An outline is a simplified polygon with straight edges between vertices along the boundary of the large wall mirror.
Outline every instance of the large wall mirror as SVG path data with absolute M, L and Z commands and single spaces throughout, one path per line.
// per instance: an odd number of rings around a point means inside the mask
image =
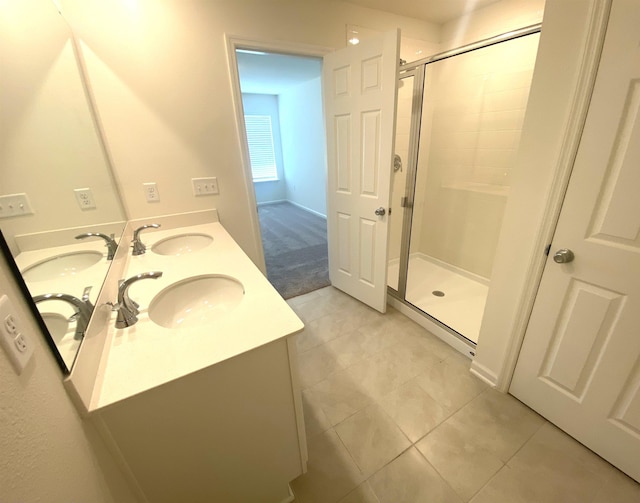
M 8 0 L 0 3 L 0 165 L 0 243 L 12 269 L 20 274 L 28 293 L 41 316 L 41 326 L 46 326 L 51 345 L 56 348 L 63 372 L 69 372 L 81 343 L 86 325 L 110 264 L 110 259 L 125 223 L 126 217 L 89 95 L 70 28 L 51 0 Z

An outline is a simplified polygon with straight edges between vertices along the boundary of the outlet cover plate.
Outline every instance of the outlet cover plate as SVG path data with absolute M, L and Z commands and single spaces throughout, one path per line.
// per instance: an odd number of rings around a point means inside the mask
M 0 346 L 2 346 L 13 366 L 17 374 L 20 375 L 32 356 L 34 351 L 33 344 L 29 337 L 24 334 L 22 320 L 18 317 L 17 312 L 14 306 L 5 294 L 0 297 Z
M 4 195 L 0 196 L 0 218 L 9 218 L 27 215 L 34 214 L 28 197 L 26 193 L 19 193 L 17 194 Z

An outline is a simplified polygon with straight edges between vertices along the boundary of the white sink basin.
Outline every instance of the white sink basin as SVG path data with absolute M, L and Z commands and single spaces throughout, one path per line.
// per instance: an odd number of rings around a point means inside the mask
M 98 263 L 103 257 L 103 252 L 87 250 L 58 255 L 47 259 L 31 266 L 22 271 L 23 277 L 29 281 L 41 281 L 54 279 L 59 277 L 72 276 Z
M 244 299 L 244 288 L 241 282 L 234 278 L 222 275 L 202 275 L 185 279 L 171 285 L 157 294 L 151 302 L 148 311 L 150 319 L 157 324 L 166 328 L 181 328 L 201 326 L 215 322 L 233 310 Z
M 208 246 L 213 241 L 213 237 L 206 234 L 191 233 L 193 234 L 182 234 L 166 238 L 159 241 L 152 246 L 151 250 L 156 253 L 162 255 L 168 255 L 177 256 L 199 250 Z
M 57 344 L 61 342 L 69 330 L 69 326 L 70 324 L 68 318 L 58 313 L 45 312 L 40 314 L 50 334 L 56 343 Z

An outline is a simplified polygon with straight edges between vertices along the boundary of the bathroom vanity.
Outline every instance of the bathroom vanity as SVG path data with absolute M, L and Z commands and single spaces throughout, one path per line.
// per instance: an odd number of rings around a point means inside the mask
M 282 503 L 293 500 L 288 483 L 306 470 L 306 445 L 294 337 L 304 325 L 220 224 L 215 210 L 128 222 L 72 371 L 65 384 L 75 403 L 100 432 L 144 502 L 248 502 Z M 149 272 L 163 272 L 131 283 L 126 294 L 139 305 L 136 322 L 125 328 L 116 328 L 119 281 Z M 146 252 L 132 257 L 130 244 L 135 229 L 152 222 L 162 225 L 157 229 L 147 229 L 139 236 L 146 246 Z

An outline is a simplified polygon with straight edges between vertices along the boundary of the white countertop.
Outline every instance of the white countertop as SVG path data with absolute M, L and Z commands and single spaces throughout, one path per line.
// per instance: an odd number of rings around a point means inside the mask
M 32 298 L 38 295 L 64 293 L 82 299 L 85 288 L 91 286 L 89 297 L 92 304 L 96 303 L 98 297 L 111 263 L 107 258 L 105 243 L 101 238 L 80 241 L 66 245 L 21 252 L 15 259 L 18 268 L 22 271 L 57 256 L 86 251 L 98 252 L 103 256 L 98 262 L 85 269 L 70 272 L 44 280 L 31 280 L 24 278 Z M 69 320 L 65 333 L 50 331 L 59 352 L 68 368 L 72 367 L 75 358 L 81 341 L 75 338 L 76 322 L 69 319 L 76 311 L 69 303 L 57 300 L 48 300 L 36 304 L 46 323 L 47 316 L 59 317 Z
M 112 314 L 103 361 L 97 377 L 90 412 L 218 363 L 302 330 L 303 323 L 231 237 L 219 222 L 186 227 L 145 231 L 140 235 L 148 251 L 142 256 L 127 256 L 126 278 L 109 278 L 113 280 L 125 279 L 143 272 L 162 271 L 164 275 L 157 279 L 144 279 L 132 284 L 129 290 L 130 297 L 140 305 L 139 321 L 133 326 L 122 329 L 115 329 L 116 312 Z M 155 295 L 168 286 L 185 278 L 207 274 L 217 274 L 234 277 L 243 284 L 245 293 L 242 301 L 231 311 L 223 315 L 214 323 L 194 328 L 171 329 L 162 327 L 150 320 L 147 309 Z M 201 233 L 213 236 L 213 242 L 205 248 L 179 256 L 165 256 L 154 253 L 151 249 L 154 243 L 168 237 L 186 233 Z

